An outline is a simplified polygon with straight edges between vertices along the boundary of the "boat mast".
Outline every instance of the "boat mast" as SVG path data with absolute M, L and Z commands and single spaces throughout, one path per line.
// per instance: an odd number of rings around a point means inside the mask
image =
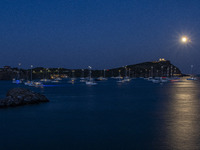
M 153 77 L 154 76 L 153 71 L 153 66 L 151 66 L 151 77 Z
M 74 78 L 74 74 L 75 70 L 72 70 L 72 78 Z
M 193 65 L 191 65 L 191 77 L 193 73 Z
M 127 67 L 125 65 L 125 77 L 127 77 Z
M 81 75 L 83 79 L 84 77 L 84 69 L 82 69 L 82 75 Z
M 121 70 L 119 70 L 119 76 L 121 79 L 121 73 L 120 75 Z
M 32 80 L 32 71 L 33 65 L 31 65 L 31 82 Z
M 49 78 L 48 77 L 48 68 L 45 68 L 45 79 Z
M 163 66 L 161 66 L 161 75 L 159 76 L 163 77 Z
M 169 77 L 169 67 L 167 67 L 167 77 Z
M 21 66 L 20 68 L 21 64 L 22 63 L 17 64 L 19 65 L 18 78 L 19 81 L 20 79 L 20 75 L 21 71 L 20 73 L 21 69 Z
M 91 71 L 92 67 L 90 66 L 88 66 L 89 70 L 89 78 L 91 81 Z
M 173 66 L 171 64 L 171 77 L 173 77 Z

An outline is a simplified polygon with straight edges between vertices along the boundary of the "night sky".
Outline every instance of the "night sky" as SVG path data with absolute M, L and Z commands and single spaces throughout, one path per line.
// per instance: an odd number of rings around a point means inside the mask
M 111 68 L 143 62 L 157 60 L 162 57 L 169 60 L 178 67 L 185 73 L 190 73 L 190 65 L 194 65 L 194 73 L 200 73 L 200 0 L 0 0 L 0 66 L 9 65 L 13 67 L 17 66 L 20 61 L 23 68 L 29 68 L 32 63 L 36 67 L 40 66 L 49 67 L 82 68 L 86 68 L 90 65 L 95 69 Z M 191 39 L 191 43 L 185 44 L 181 43 L 179 39 L 182 35 L 186 35 Z

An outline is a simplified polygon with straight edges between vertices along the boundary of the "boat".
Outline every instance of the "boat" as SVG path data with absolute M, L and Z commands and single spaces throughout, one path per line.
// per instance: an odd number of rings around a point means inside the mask
M 67 79 L 68 77 L 66 74 L 63 78 Z
M 119 83 L 123 83 L 124 81 L 122 76 L 121 78 L 121 73 L 120 75 L 121 70 L 119 70 L 119 76 L 114 79 L 119 79 L 115 82 Z
M 103 77 L 99 77 L 95 80 L 98 81 L 104 81 L 108 79 Z
M 191 78 L 187 78 L 187 80 L 197 80 L 197 78 L 193 77 L 189 77 Z
M 49 79 L 42 79 L 39 81 L 44 82 L 51 82 L 51 80 Z
M 130 68 L 129 71 L 129 76 L 127 76 L 127 67 L 125 67 L 125 76 L 123 80 L 124 82 L 128 82 L 131 81 L 130 76 Z
M 22 83 L 22 80 L 18 80 L 14 79 L 13 78 L 12 83 L 18 84 Z
M 43 87 L 43 86 L 42 82 L 37 81 L 37 82 L 32 81 L 28 81 L 23 83 L 28 86 L 42 87 Z
M 99 81 L 106 81 L 107 79 L 105 73 L 106 69 L 104 69 L 104 76 L 102 76 L 102 70 L 101 72 L 101 76 L 94 80 Z
M 26 85 L 30 85 L 31 83 L 31 81 L 27 81 L 23 83 Z
M 122 80 L 125 82 L 130 82 L 131 80 L 131 78 L 127 76 Z
M 156 79 L 155 79 L 150 80 L 154 83 L 160 83 L 160 80 Z
M 21 63 L 17 64 L 19 65 L 19 71 L 17 73 L 17 77 L 15 78 L 13 78 L 12 83 L 18 84 L 23 83 L 23 80 L 25 79 L 21 79 L 20 76 L 20 69 Z
M 196 79 L 198 78 L 194 77 L 193 72 L 193 65 L 191 65 L 191 74 L 189 78 L 186 79 L 189 80 L 198 80 Z
M 169 81 L 166 77 L 160 77 L 160 81 L 161 83 L 165 83 Z
M 69 83 L 75 84 L 74 83 L 76 79 L 74 76 L 74 74 L 75 70 L 72 70 L 72 76 L 68 82 Z
M 33 86 L 32 75 L 32 71 L 33 65 L 29 66 L 31 67 L 31 78 L 30 76 L 31 80 L 24 83 L 24 84 L 29 86 Z
M 86 79 L 84 78 L 80 78 L 80 82 L 86 82 Z
M 146 80 L 151 81 L 153 80 L 153 77 L 150 77 Z
M 82 69 L 82 76 L 81 74 L 80 82 L 86 82 L 86 78 L 84 76 L 84 69 Z
M 42 82 L 38 82 L 40 81 L 36 82 L 32 82 L 35 87 L 39 87 L 43 86 Z
M 113 78 L 118 80 L 120 79 L 123 79 L 123 77 L 119 76 Z
M 59 77 L 58 77 L 53 80 L 60 81 L 63 79 Z
M 91 76 L 91 72 L 92 74 L 91 70 L 92 68 L 93 67 L 89 66 L 89 78 L 86 82 L 86 85 L 96 85 L 98 83 L 94 82 L 94 81 Z
M 97 83 L 93 81 L 89 80 L 90 81 L 86 81 L 86 85 L 96 85 Z
M 125 81 L 120 78 L 118 81 L 115 82 L 119 83 L 124 83 Z
M 15 78 L 13 78 L 12 83 L 18 84 L 23 83 L 23 79 L 20 79 L 20 67 L 19 70 L 17 73 L 17 77 Z M 21 64 L 22 63 L 19 63 L 19 67 Z
M 70 78 L 72 79 L 67 82 L 70 83 L 74 84 L 75 80 L 74 78 Z
M 54 83 L 58 83 L 60 81 L 58 80 L 53 80 L 50 82 Z

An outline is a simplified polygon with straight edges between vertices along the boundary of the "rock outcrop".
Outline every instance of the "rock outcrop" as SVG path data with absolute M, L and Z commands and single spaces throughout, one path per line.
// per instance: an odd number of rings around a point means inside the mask
M 49 101 L 45 96 L 38 93 L 32 91 L 28 89 L 22 88 L 15 88 L 10 90 L 9 90 L 6 95 L 6 98 L 2 99 L 0 99 L 0 107 L 8 107 L 24 105 L 29 104 L 37 104 L 41 102 L 49 102 Z

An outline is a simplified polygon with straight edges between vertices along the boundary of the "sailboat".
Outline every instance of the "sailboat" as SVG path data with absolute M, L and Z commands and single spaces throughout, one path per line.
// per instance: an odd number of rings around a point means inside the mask
M 47 78 L 48 74 L 48 68 L 45 69 L 45 74 L 43 70 L 43 79 L 39 80 L 42 82 L 51 82 L 51 80 Z
M 90 80 L 86 81 L 86 85 L 96 85 L 98 83 L 94 82 L 94 81 L 91 77 L 91 71 L 92 67 L 91 66 L 87 67 L 89 68 L 89 79 Z
M 18 84 L 22 83 L 22 81 L 24 80 L 20 79 L 20 69 L 21 63 L 17 64 L 19 65 L 19 71 L 17 73 L 17 79 L 14 78 L 12 81 L 12 83 Z
M 72 70 L 72 77 L 69 82 L 68 80 L 68 83 L 70 83 L 74 84 L 76 77 L 75 79 L 74 74 L 75 70 Z
M 129 71 L 129 76 L 127 76 L 127 68 L 125 66 L 125 76 L 123 80 L 124 82 L 128 82 L 131 81 L 130 74 L 130 68 Z
M 104 69 L 104 76 L 102 76 L 96 79 L 98 81 L 104 81 L 108 79 L 105 77 L 105 73 L 106 69 Z M 101 72 L 101 74 L 102 74 L 102 73 Z
M 187 80 L 197 80 L 197 78 L 193 77 L 189 77 L 191 78 L 187 78 Z
M 56 74 L 54 80 L 53 80 L 50 82 L 57 83 L 63 79 L 61 77 L 60 79 L 60 74 L 59 69 L 61 68 L 58 68 L 57 72 L 58 72 L 57 76 Z
M 33 65 L 31 65 L 31 81 L 24 82 L 25 85 L 39 87 L 43 87 L 43 84 L 40 82 L 36 82 L 32 81 L 32 71 Z
M 22 80 L 17 80 L 14 78 L 13 77 L 12 83 L 18 84 L 22 83 Z
M 28 81 L 24 82 L 24 84 L 29 86 L 33 85 L 32 80 L 32 69 L 33 65 L 31 65 L 31 81 L 28 80 L 28 76 L 27 78 L 27 80 Z
M 86 82 L 86 80 L 84 76 L 84 69 L 82 69 L 82 74 L 80 80 L 80 82 Z
M 116 81 L 119 83 L 123 83 L 124 81 L 123 79 L 122 81 L 123 77 L 121 77 L 121 73 L 120 75 L 121 70 L 119 70 L 119 76 L 115 78 L 119 80 Z
M 189 78 L 186 79 L 189 80 L 197 80 L 197 78 L 196 78 L 192 75 L 193 71 L 193 65 L 191 65 L 191 74 Z

